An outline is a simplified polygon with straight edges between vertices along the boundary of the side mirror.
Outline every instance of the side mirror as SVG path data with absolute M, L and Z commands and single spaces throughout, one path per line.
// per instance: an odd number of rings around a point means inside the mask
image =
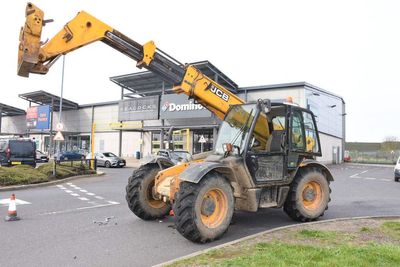
M 233 145 L 230 143 L 224 143 L 223 146 L 223 150 L 225 153 L 229 153 L 233 151 Z
M 271 110 L 271 102 L 268 98 L 267 100 L 264 100 L 264 111 L 266 114 L 270 112 Z

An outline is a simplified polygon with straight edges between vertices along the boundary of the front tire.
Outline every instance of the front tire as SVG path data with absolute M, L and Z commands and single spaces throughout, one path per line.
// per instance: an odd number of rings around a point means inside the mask
M 399 182 L 400 177 L 396 177 L 395 175 L 394 180 L 395 182 Z
M 329 182 L 320 169 L 316 168 L 305 168 L 300 170 L 299 170 L 292 184 L 287 198 L 284 205 L 284 210 L 288 215 L 291 218 L 296 221 L 307 222 L 315 220 L 322 216 L 328 208 L 328 203 L 330 200 L 330 191 Z
M 160 170 L 159 166 L 155 164 L 142 165 L 139 169 L 134 171 L 128 181 L 128 185 L 126 187 L 126 198 L 128 206 L 133 213 L 140 218 L 144 220 L 154 220 L 159 219 L 164 217 L 168 214 L 171 209 L 170 205 L 162 201 L 154 199 L 152 196 L 152 189 L 154 185 L 156 175 Z
M 108 161 L 106 161 L 104 166 L 107 168 L 110 168 L 111 167 L 111 163 Z
M 189 182 L 181 182 L 180 187 L 175 200 L 174 208 L 176 229 L 181 234 L 190 241 L 198 243 L 206 243 L 220 238 L 227 230 L 231 221 L 234 209 L 234 200 L 232 187 L 227 179 L 218 173 L 209 173 L 197 184 Z

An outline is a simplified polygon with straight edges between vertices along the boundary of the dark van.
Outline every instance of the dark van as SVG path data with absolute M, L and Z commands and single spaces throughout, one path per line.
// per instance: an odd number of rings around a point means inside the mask
M 26 139 L 0 139 L 0 166 L 11 166 L 24 164 L 25 165 L 30 165 L 36 168 L 36 144 L 32 140 Z

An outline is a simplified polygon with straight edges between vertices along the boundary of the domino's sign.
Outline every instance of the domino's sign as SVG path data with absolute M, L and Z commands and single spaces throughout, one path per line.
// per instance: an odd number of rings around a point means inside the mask
M 206 109 L 203 105 L 197 103 L 192 99 L 188 99 L 187 95 L 174 95 L 162 95 L 161 101 L 160 116 L 161 119 L 170 119 L 193 118 L 200 118 L 205 117 L 203 118 L 211 117 L 211 112 Z

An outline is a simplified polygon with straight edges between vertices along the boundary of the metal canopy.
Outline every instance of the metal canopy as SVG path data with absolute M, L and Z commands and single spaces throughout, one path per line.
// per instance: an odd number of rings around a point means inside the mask
M 38 90 L 40 91 L 28 92 L 30 93 L 19 94 L 19 97 L 27 101 L 38 104 L 39 105 L 52 105 L 53 111 L 59 111 L 60 109 L 60 97 L 44 91 L 42 90 Z M 63 107 L 61 108 L 64 110 L 78 109 L 79 105 L 76 103 L 67 99 L 63 98 L 62 103 Z
M 11 116 L 24 115 L 27 113 L 24 110 L 14 107 L 4 104 L 0 103 L 0 116 Z
M 157 75 L 149 71 L 134 73 L 125 75 L 110 77 L 110 80 L 120 86 L 132 92 L 133 93 L 129 95 L 140 95 L 144 96 L 157 95 L 161 94 L 164 86 L 164 92 L 169 93 L 172 89 L 173 85 L 168 83 L 163 84 L 163 80 Z M 238 85 L 208 61 L 203 61 L 190 64 L 195 66 L 204 74 L 210 78 L 214 80 L 218 80 L 218 83 L 233 92 L 237 92 L 238 88 Z

